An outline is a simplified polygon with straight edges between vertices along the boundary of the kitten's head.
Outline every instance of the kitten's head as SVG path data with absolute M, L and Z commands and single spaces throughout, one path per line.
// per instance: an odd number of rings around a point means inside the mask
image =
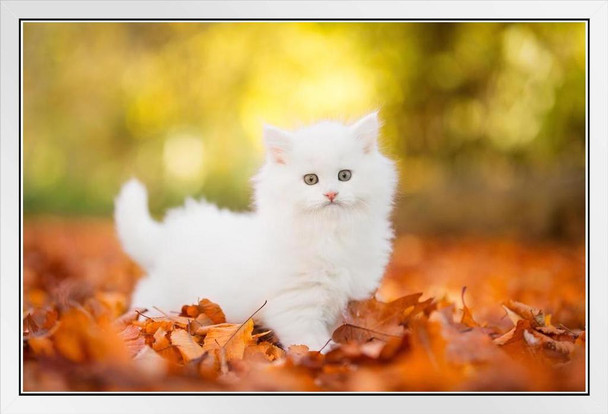
M 288 209 L 295 214 L 317 214 L 334 217 L 356 213 L 368 213 L 383 209 L 390 210 L 397 179 L 394 165 L 378 151 L 377 141 L 379 129 L 379 120 L 376 112 L 368 115 L 351 125 L 345 125 L 341 123 L 325 121 L 291 132 L 285 131 L 272 126 L 265 126 L 264 135 L 267 151 L 267 161 L 256 178 L 256 203 L 259 209 L 280 210 Z

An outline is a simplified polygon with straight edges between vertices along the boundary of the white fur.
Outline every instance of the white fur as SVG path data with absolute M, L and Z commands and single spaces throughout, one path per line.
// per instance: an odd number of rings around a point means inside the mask
M 268 303 L 256 316 L 277 334 L 283 345 L 306 344 L 312 349 L 320 349 L 330 338 L 348 301 L 370 297 L 378 286 L 391 252 L 392 231 L 390 217 L 397 177 L 394 165 L 377 150 L 378 120 L 374 112 L 351 126 L 326 121 L 290 133 L 268 125 L 265 130 L 268 159 L 254 179 L 255 195 L 255 212 L 233 213 L 205 202 L 187 199 L 184 206 L 170 210 L 162 223 L 153 222 L 147 210 L 145 188 L 134 179 L 125 184 L 116 200 L 115 215 L 119 237 L 126 252 L 146 270 L 148 275 L 137 288 L 133 302 L 137 306 L 156 306 L 166 311 L 179 310 L 181 305 L 194 302 L 199 298 L 208 298 L 221 306 L 230 322 L 242 322 L 268 299 Z M 353 171 L 350 181 L 338 181 L 338 172 L 344 169 Z M 306 185 L 302 176 L 315 173 L 320 181 L 314 185 Z M 329 191 L 338 192 L 333 204 L 323 195 Z

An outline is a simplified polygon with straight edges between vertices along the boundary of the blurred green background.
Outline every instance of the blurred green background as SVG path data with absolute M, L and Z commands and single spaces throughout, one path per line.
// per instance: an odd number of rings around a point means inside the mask
M 158 217 L 166 207 L 179 204 L 186 195 L 203 196 L 231 209 L 248 209 L 251 196 L 249 179 L 264 160 L 260 125 L 265 122 L 288 128 L 326 118 L 352 120 L 378 107 L 384 123 L 381 146 L 398 163 L 401 177 L 395 220 L 399 232 L 504 234 L 528 237 L 580 239 L 584 235 L 585 195 L 585 24 L 572 22 L 540 23 L 228 23 L 143 23 L 24 23 L 23 61 L 24 205 L 25 214 L 111 215 L 113 198 L 124 180 L 135 174 L 150 188 L 152 210 Z

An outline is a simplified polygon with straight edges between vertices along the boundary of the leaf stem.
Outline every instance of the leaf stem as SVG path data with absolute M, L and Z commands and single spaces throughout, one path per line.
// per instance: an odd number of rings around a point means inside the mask
M 358 329 L 370 332 L 372 333 L 390 337 L 401 338 L 401 336 L 397 335 L 389 334 L 378 331 L 372 329 L 359 326 L 350 323 L 346 323 L 342 326 L 347 326 Z
M 221 348 L 222 349 L 226 348 L 225 347 L 233 338 L 244 325 L 251 319 L 267 304 L 267 300 L 265 300 L 263 304 L 252 314 L 242 323 L 228 339 Z

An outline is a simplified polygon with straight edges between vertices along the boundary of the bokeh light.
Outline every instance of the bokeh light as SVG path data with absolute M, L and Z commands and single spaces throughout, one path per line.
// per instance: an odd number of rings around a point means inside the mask
M 265 121 L 288 129 L 324 118 L 351 120 L 377 108 L 384 122 L 381 146 L 400 166 L 400 191 L 395 222 L 399 230 L 419 232 L 503 232 L 555 237 L 581 237 L 584 231 L 585 115 L 585 23 L 498 23 L 252 22 L 96 23 L 28 22 L 24 24 L 24 207 L 26 214 L 48 213 L 110 215 L 113 198 L 124 180 L 135 174 L 149 186 L 155 215 L 189 195 L 203 196 L 225 207 L 242 210 L 250 206 L 249 180 L 263 160 L 262 125 Z

